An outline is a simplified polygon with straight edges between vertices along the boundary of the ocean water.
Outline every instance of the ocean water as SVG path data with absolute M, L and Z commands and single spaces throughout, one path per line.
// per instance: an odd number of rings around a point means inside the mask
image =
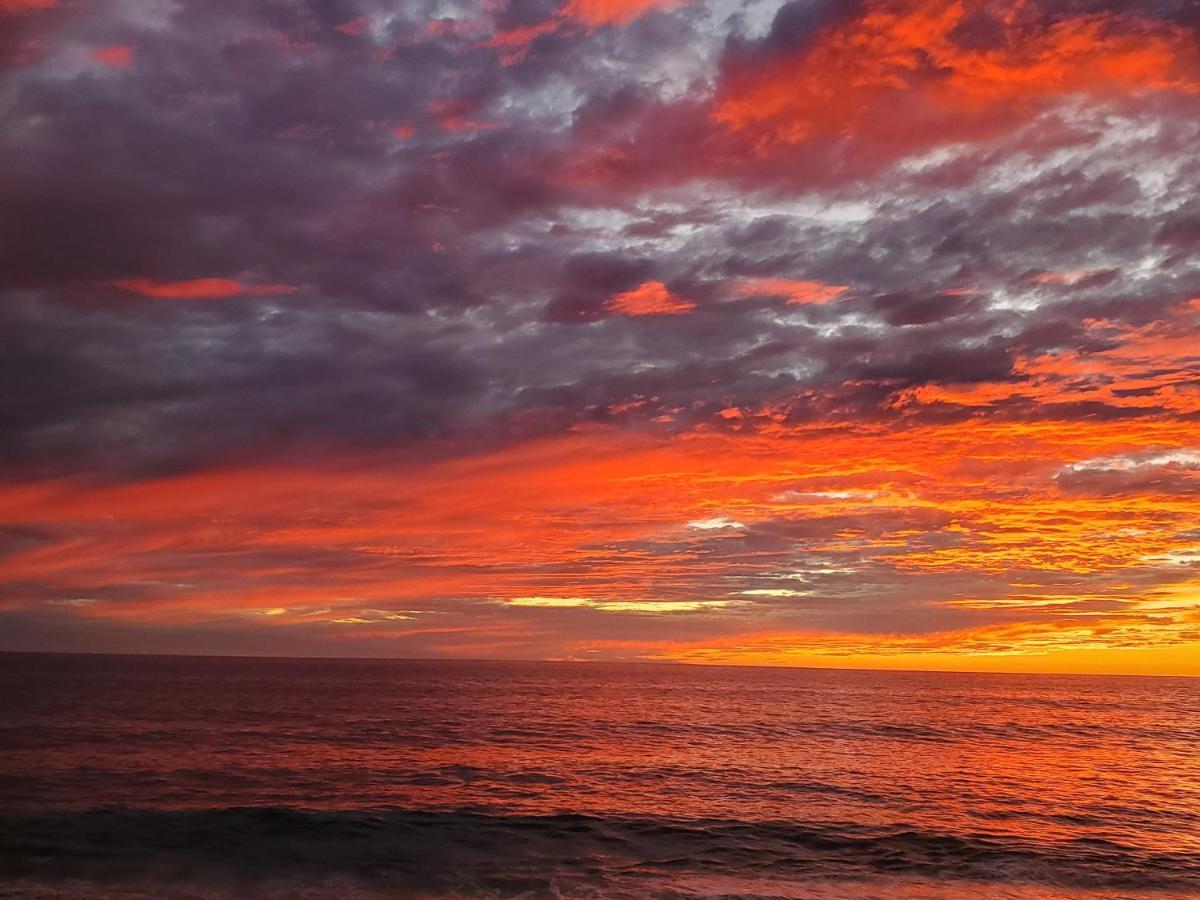
M 1102 898 L 1200 895 L 1200 679 L 936 674 L 556 663 L 296 660 L 21 655 L 0 656 L 0 897 L 757 897 Z

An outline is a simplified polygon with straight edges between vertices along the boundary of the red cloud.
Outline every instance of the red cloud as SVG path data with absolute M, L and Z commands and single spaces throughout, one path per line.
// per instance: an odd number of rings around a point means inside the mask
M 631 316 L 666 315 L 687 313 L 695 308 L 695 304 L 670 292 L 664 283 L 659 281 L 648 281 L 631 290 L 614 295 L 604 306 L 611 312 Z
M 788 304 L 824 304 L 839 298 L 847 289 L 847 285 L 832 285 L 817 281 L 785 279 L 781 278 L 753 278 L 742 281 L 735 287 L 740 297 L 767 296 L 786 296 Z
M 172 282 L 163 282 L 138 277 L 115 280 L 110 284 L 124 290 L 147 297 L 170 299 L 209 299 L 224 298 L 242 295 L 268 295 L 289 293 L 296 290 L 295 286 L 282 284 L 244 284 L 236 280 L 219 278 L 206 278 Z
M 846 16 L 801 47 L 783 47 L 772 41 L 726 53 L 712 98 L 644 106 L 635 113 L 596 114 L 577 123 L 575 142 L 552 177 L 565 186 L 628 190 L 709 177 L 797 184 L 832 184 L 867 174 L 900 159 L 940 145 L 989 140 L 1009 133 L 1060 103 L 1138 101 L 1153 91 L 1193 105 L 1200 97 L 1200 56 L 1192 32 L 1184 26 L 1131 13 L 1079 15 L 1048 23 L 1011 11 L 1005 16 L 978 0 L 864 0 L 855 16 Z
M 1189 34 L 1181 28 L 1102 14 L 1070 18 L 1047 27 L 1018 24 L 1015 14 L 994 21 L 1003 38 L 989 46 L 965 45 L 956 36 L 981 5 L 953 0 L 885 1 L 875 3 L 854 20 L 826 31 L 814 45 L 793 55 L 732 69 L 720 90 L 713 117 L 721 127 L 750 138 L 759 153 L 825 136 L 885 135 L 914 144 L 928 144 L 938 136 L 920 123 L 965 134 L 1006 126 L 1040 100 L 1072 94 L 1161 90 L 1200 93 L 1196 52 Z
M 115 68 L 129 68 L 133 65 L 134 49 L 126 45 L 111 45 L 95 50 L 91 55 L 93 60 L 102 64 Z

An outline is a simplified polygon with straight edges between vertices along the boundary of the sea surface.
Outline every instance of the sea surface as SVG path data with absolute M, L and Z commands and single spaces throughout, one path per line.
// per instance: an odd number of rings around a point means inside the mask
M 1113 898 L 1200 895 L 1200 679 L 899 673 L 570 663 L 302 660 L 34 655 L 5 654 L 0 663 L 0 897 L 450 897 Z

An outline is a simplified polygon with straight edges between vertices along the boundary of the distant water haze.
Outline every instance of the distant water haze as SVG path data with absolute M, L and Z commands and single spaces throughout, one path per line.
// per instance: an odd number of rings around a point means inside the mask
M 331 889 L 406 896 L 864 896 L 1127 897 L 1147 892 L 1200 893 L 1200 679 L 904 673 L 603 664 L 4 655 L 0 659 L 3 828 L 0 861 L 7 884 L 28 892 L 50 885 L 96 897 L 103 890 L 187 888 L 203 896 Z

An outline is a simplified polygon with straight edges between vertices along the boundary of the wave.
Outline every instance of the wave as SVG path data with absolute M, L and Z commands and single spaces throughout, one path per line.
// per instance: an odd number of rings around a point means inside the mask
M 0 876 L 10 885 L 108 886 L 102 894 L 119 885 L 172 885 L 247 896 L 269 885 L 352 884 L 365 891 L 394 896 L 488 897 L 597 896 L 861 896 L 882 894 L 881 879 L 907 883 L 1041 886 L 1062 897 L 1075 890 L 1112 892 L 1168 891 L 1200 895 L 1200 854 L 1152 852 L 1098 839 L 1032 844 L 987 837 L 930 833 L 905 827 L 809 826 L 785 822 L 605 817 L 569 814 L 538 816 L 502 815 L 487 811 L 323 811 L 282 808 L 231 808 L 181 811 L 102 809 L 65 813 L 0 816 Z M 822 893 L 832 885 L 858 885 L 858 893 Z M 723 881 L 742 886 L 726 893 L 713 887 Z M 767 885 L 763 894 L 745 888 L 754 884 Z M 940 896 L 931 889 L 911 896 Z

